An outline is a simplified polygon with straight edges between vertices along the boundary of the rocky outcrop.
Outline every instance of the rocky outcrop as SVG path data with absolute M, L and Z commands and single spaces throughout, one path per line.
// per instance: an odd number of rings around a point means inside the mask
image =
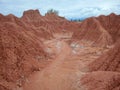
M 91 63 L 87 68 L 89 68 L 89 72 L 83 76 L 81 80 L 81 84 L 87 88 L 89 90 L 119 90 L 120 80 L 119 74 L 120 70 L 120 43 L 118 43 L 120 38 L 120 24 L 119 26 L 120 20 L 120 16 L 118 15 L 112 14 L 108 16 L 103 16 L 103 15 L 96 18 L 95 17 L 89 18 L 84 21 L 79 23 L 77 22 L 71 22 L 67 20 L 64 18 L 52 13 L 51 14 L 47 14 L 43 17 L 40 13 L 39 10 L 29 10 L 24 12 L 22 17 L 20 18 L 17 17 L 11 14 L 5 16 L 1 14 L 0 15 L 0 81 L 0 90 L 9 90 L 15 86 L 20 87 L 21 87 L 25 79 L 27 81 L 26 77 L 30 75 L 35 71 L 41 70 L 48 65 L 49 61 L 50 60 L 46 60 L 48 57 L 48 53 L 43 50 L 45 50 L 43 41 L 50 39 L 53 39 L 59 35 L 64 37 L 65 34 L 71 41 L 74 40 L 79 41 L 83 40 L 92 42 L 91 46 L 107 47 L 105 46 L 116 45 L 112 49 L 101 57 Z M 98 85 L 95 88 L 94 84 Z
M 120 43 L 119 42 L 115 44 L 117 45 L 113 46 L 115 47 L 113 48 L 105 54 L 103 55 L 99 58 L 89 65 L 90 71 L 113 71 L 120 72 Z
M 99 71 L 95 71 L 97 72 L 92 72 L 84 75 L 81 80 L 81 86 L 83 89 L 81 90 L 119 90 L 120 88 L 120 73 L 115 72 L 111 72 Z
M 26 23 L 25 24 L 29 26 L 29 28 L 31 28 L 42 36 L 43 35 L 46 33 L 47 39 L 51 38 L 49 37 L 53 37 L 53 34 L 56 33 L 61 33 L 65 31 L 65 30 L 69 32 L 69 31 L 73 32 L 79 29 L 79 24 L 72 22 L 71 22 L 67 20 L 63 17 L 61 17 L 53 13 L 49 13 L 44 16 L 41 16 L 40 12 L 37 10 L 28 10 L 27 12 L 26 10 L 21 18 L 22 21 Z M 43 29 L 44 27 L 44 31 Z M 41 31 L 41 35 L 40 33 Z M 43 32 L 45 33 L 42 33 Z
M 31 73 L 35 71 L 40 70 L 48 63 L 46 61 L 47 55 L 45 52 L 43 46 L 44 48 L 42 41 L 41 43 L 41 39 L 39 39 L 35 33 L 35 31 L 33 32 L 34 31 L 30 28 L 22 21 L 18 18 L 13 15 L 8 15 L 6 16 L 0 15 L 0 81 L 0 90 L 6 90 L 11 88 L 11 83 L 15 84 L 15 86 L 18 81 L 22 82 L 22 78 L 24 78 L 28 77 Z M 39 66 L 41 65 L 40 61 L 46 62 L 46 63 L 41 66 L 43 67 Z M 6 82 L 3 82 L 4 81 Z M 21 83 L 20 84 L 21 86 Z
M 112 38 L 109 34 L 105 29 L 106 28 L 103 28 L 101 24 L 96 18 L 92 17 L 92 18 L 87 19 L 81 23 L 79 32 L 77 33 L 76 34 L 74 37 L 77 36 L 78 39 L 80 40 L 84 40 L 91 41 L 93 46 L 99 46 L 103 47 L 109 45 L 111 45 L 113 42 Z
M 111 13 L 111 14 L 107 16 L 103 15 L 101 15 L 98 17 L 92 17 L 87 19 L 82 22 L 81 23 L 79 27 L 80 29 L 73 34 L 74 38 L 76 38 L 80 40 L 85 40 L 93 42 L 93 45 L 96 46 L 96 45 L 99 46 L 108 46 L 112 44 L 118 42 L 116 41 L 120 39 L 120 16 L 113 13 Z
M 40 14 L 38 10 L 29 10 L 24 12 L 22 17 L 20 18 L 17 17 L 11 14 L 10 14 L 6 16 L 0 14 L 0 81 L 0 89 L 5 90 L 13 88 L 16 84 L 20 87 L 23 82 L 22 80 L 29 76 L 32 72 L 39 70 L 42 70 L 49 62 L 45 60 L 48 58 L 47 54 L 44 50 L 44 46 L 42 41 L 44 40 L 53 38 L 52 34 L 62 32 L 65 30 L 66 32 L 69 28 L 71 31 L 75 28 L 70 29 L 71 25 L 74 26 L 74 25 L 75 24 L 68 21 L 61 17 L 54 15 L 48 14 L 50 15 L 43 16 Z M 77 27 L 77 23 L 75 26 L 76 27 Z M 11 84 L 12 82 L 12 86 Z
M 106 16 L 102 15 L 96 18 L 98 21 L 99 19 L 99 21 L 101 24 L 105 29 L 105 30 L 109 31 L 108 32 L 112 37 L 114 42 L 116 42 L 120 37 L 120 23 L 119 25 L 120 21 L 120 16 L 113 13 L 109 14 L 111 15 Z
M 115 46 L 109 51 L 101 56 L 101 57 L 94 61 L 90 64 L 89 64 L 87 68 L 88 68 L 89 71 L 82 77 L 81 82 L 83 87 L 88 90 L 119 90 L 120 88 L 120 44 L 118 41 Z

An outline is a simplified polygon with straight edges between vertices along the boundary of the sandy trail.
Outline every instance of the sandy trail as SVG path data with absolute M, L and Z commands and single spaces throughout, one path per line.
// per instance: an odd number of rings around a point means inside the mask
M 87 59 L 92 60 L 93 60 L 94 56 L 91 57 L 91 54 L 86 56 L 82 56 L 81 58 L 81 56 L 77 57 L 75 55 L 75 57 L 71 55 L 72 50 L 69 45 L 65 42 L 64 41 L 60 41 L 55 43 L 60 45 L 57 45 L 61 47 L 57 48 L 56 49 L 57 56 L 56 58 L 52 64 L 48 67 L 47 67 L 41 72 L 37 72 L 32 75 L 31 76 L 28 80 L 23 88 L 23 90 L 84 90 L 83 87 L 80 86 L 80 80 L 81 76 L 86 72 L 81 72 L 81 69 L 81 68 L 85 66 L 85 59 L 87 63 L 88 62 Z M 84 70 L 82 70 L 82 71 L 86 71 Z M 53 47 L 54 49 L 54 46 Z M 59 49 L 61 50 L 58 50 Z

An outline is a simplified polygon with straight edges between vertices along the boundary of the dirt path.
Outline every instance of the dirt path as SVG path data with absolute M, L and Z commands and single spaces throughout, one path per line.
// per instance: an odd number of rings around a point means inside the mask
M 60 47 L 56 47 L 56 50 L 57 56 L 53 63 L 48 67 L 47 67 L 41 72 L 33 73 L 35 74 L 31 76 L 28 80 L 23 88 L 23 90 L 84 90 L 83 87 L 80 86 L 80 79 L 82 75 L 84 75 L 86 70 L 82 70 L 81 68 L 85 66 L 85 62 L 87 62 L 96 58 L 97 57 L 92 55 L 86 54 L 78 57 L 74 56 L 71 55 L 72 50 L 69 45 L 66 42 L 62 41 L 58 41 L 60 42 L 56 42 L 56 46 L 57 45 Z M 88 51 L 88 49 L 85 50 L 87 51 L 83 50 L 84 52 Z M 55 47 L 53 44 L 53 48 Z

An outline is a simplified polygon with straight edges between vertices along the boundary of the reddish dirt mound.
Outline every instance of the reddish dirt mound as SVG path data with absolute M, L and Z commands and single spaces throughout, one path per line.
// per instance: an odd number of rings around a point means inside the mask
M 41 16 L 41 15 L 38 10 L 29 10 L 24 12 L 22 17 L 21 20 L 30 28 L 34 30 L 32 32 L 41 35 L 39 36 L 43 36 L 45 39 L 45 36 L 48 40 L 50 37 L 54 37 L 52 35 L 55 33 L 60 33 L 65 31 L 69 32 L 69 31 L 73 32 L 79 29 L 79 24 L 74 22 L 71 22 L 67 20 L 63 17 L 57 16 L 57 15 L 52 13 L 48 14 L 44 15 L 46 16 Z
M 120 26 L 118 24 L 120 21 L 120 16 L 118 16 L 114 14 L 110 14 L 109 16 L 101 16 L 97 18 L 95 18 L 99 23 L 103 29 L 104 29 L 106 33 L 107 31 L 108 36 L 111 36 L 111 41 L 112 39 L 114 43 L 115 41 L 115 46 L 110 50 L 99 58 L 91 63 L 92 64 L 89 64 L 87 68 L 88 68 L 89 72 L 82 77 L 81 82 L 81 87 L 82 87 L 86 90 L 86 89 L 89 90 L 120 90 L 120 60 L 120 39 L 119 41 L 120 29 L 119 31 Z M 92 25 L 93 26 L 89 26 L 89 28 L 94 26 L 96 25 Z M 96 38 L 100 35 L 98 35 L 94 37 L 96 37 Z M 96 44 L 98 44 L 98 42 L 93 43 Z M 88 37 L 87 40 L 89 40 Z M 104 38 L 103 41 L 105 41 Z M 90 32 L 89 34 L 91 35 Z M 90 25 L 92 24 L 88 24 Z M 84 35 L 83 36 L 84 38 Z
M 0 90 L 10 90 L 5 87 L 1 85 L 0 86 Z
M 79 32 L 76 32 L 75 36 L 74 34 L 75 39 L 77 35 L 77 38 L 81 40 L 85 40 L 93 42 L 93 45 L 98 46 L 104 46 L 111 45 L 113 43 L 112 38 L 106 30 L 102 27 L 100 23 L 97 19 L 93 17 L 94 18 L 90 18 L 82 22 L 80 28 Z
M 89 65 L 90 69 L 90 71 L 115 71 L 120 72 L 120 43 L 118 43 L 120 42 L 116 43 L 115 47 L 110 50 L 110 51 L 103 55 L 98 59 Z
M 32 72 L 41 70 L 45 67 L 50 63 L 50 60 L 46 61 L 46 57 L 48 57 L 48 54 L 44 51 L 45 47 L 43 43 L 49 39 L 52 39 L 59 40 L 52 36 L 56 35 L 60 36 L 64 35 L 69 36 L 71 37 L 66 39 L 75 40 L 84 40 L 91 41 L 93 46 L 100 46 L 104 47 L 113 44 L 113 42 L 117 42 L 119 39 L 120 32 L 118 22 L 119 24 L 119 16 L 112 14 L 108 16 L 101 16 L 97 18 L 90 18 L 80 23 L 72 22 L 68 21 L 64 18 L 56 15 L 54 14 L 47 14 L 44 16 L 41 15 L 38 10 L 29 10 L 24 12 L 22 17 L 21 18 L 17 18 L 17 17 L 11 14 L 4 17 L 1 13 L 0 16 L 0 67 L 0 90 L 9 90 L 15 86 L 19 89 L 22 85 L 25 80 L 27 82 L 26 76 L 27 78 Z M 116 44 L 114 48 L 100 58 L 92 63 L 92 64 L 88 66 L 90 67 L 90 71 L 97 71 L 101 70 L 103 72 L 95 72 L 91 73 L 91 72 L 85 75 L 86 78 L 83 77 L 82 84 L 85 85 L 84 81 L 85 82 L 89 82 L 92 78 L 93 82 L 89 84 L 90 83 L 86 84 L 90 89 L 91 90 L 95 90 L 91 87 L 88 86 L 90 86 L 96 83 L 98 83 L 98 87 L 104 83 L 106 83 L 104 89 L 100 89 L 103 87 L 97 90 L 110 90 L 114 87 L 118 87 L 118 88 L 114 90 L 119 90 L 119 81 L 117 81 L 117 79 L 119 80 L 119 75 L 118 73 L 110 72 L 105 72 L 108 71 L 115 71 L 119 72 L 120 70 L 119 60 L 120 58 L 120 44 Z M 65 54 L 61 52 L 60 57 L 61 58 L 67 55 L 62 55 Z M 103 81 L 99 81 L 99 79 L 96 79 L 101 75 L 103 76 L 100 79 Z M 61 44 L 57 43 L 56 47 L 60 48 Z M 115 82 L 114 86 L 110 87 L 108 86 L 113 84 Z M 53 71 L 51 68 L 51 73 L 54 74 L 52 71 Z M 107 78 L 105 81 L 102 79 Z M 79 48 L 85 48 L 80 46 Z M 56 72 L 56 73 L 58 77 L 58 72 Z M 107 76 L 110 74 L 109 78 Z M 109 84 L 109 79 L 111 80 Z M 70 83 L 72 82 L 69 79 Z M 66 48 L 69 47 L 68 45 Z M 58 71 L 60 70 L 55 69 Z M 70 73 L 65 72 L 68 74 Z M 109 89 L 106 88 L 109 87 Z M 53 78 L 55 81 L 54 77 Z M 64 78 L 63 81 L 64 83 Z M 46 89 L 46 84 L 45 87 Z
M 38 20 L 41 16 L 42 17 L 38 10 L 27 10 L 29 11 L 24 11 L 22 18 L 28 21 L 34 20 Z
M 25 11 L 22 18 L 18 18 L 12 14 L 5 16 L 1 14 L 0 15 L 0 61 L 1 59 L 0 66 L 0 90 L 5 90 L 13 88 L 16 85 L 21 86 L 22 82 L 24 82 L 25 78 L 31 74 L 33 72 L 37 70 L 41 70 L 43 68 L 49 63 L 46 59 L 47 54 L 43 51 L 44 47 L 42 41 L 42 40 L 49 39 L 53 37 L 52 34 L 57 32 L 57 33 L 65 31 L 70 29 L 71 30 L 73 30 L 75 26 L 76 27 L 76 29 L 78 24 L 74 25 L 76 23 L 72 23 L 68 21 L 63 18 L 58 16 L 52 15 L 41 16 L 38 10 L 27 10 L 29 11 Z M 70 27 L 72 26 L 70 25 L 74 26 L 72 29 Z
M 107 30 L 112 37 L 115 43 L 120 37 L 120 23 L 119 25 L 120 21 L 120 15 L 117 15 L 113 13 L 109 14 L 111 15 L 106 16 L 102 15 L 96 18 L 98 21 L 99 19 L 99 21 L 101 24 L 105 29 L 106 30 Z
M 80 28 L 80 30 L 75 32 L 74 37 L 75 38 L 82 40 L 89 40 L 93 42 L 94 42 L 94 46 L 96 44 L 100 46 L 103 45 L 101 46 L 111 45 L 112 43 L 116 43 L 119 38 L 120 40 L 120 23 L 119 25 L 120 21 L 120 15 L 117 15 L 113 13 L 107 16 L 102 15 L 98 17 L 95 17 L 89 18 L 82 22 L 79 28 Z
M 83 78 L 82 76 L 81 82 L 81 86 L 80 87 L 84 88 L 80 90 L 120 90 L 120 73 L 112 72 L 98 71 L 95 72 L 93 72 L 86 74 Z
M 120 70 L 120 43 L 118 43 L 120 42 L 116 43 L 115 47 L 113 48 L 105 54 L 103 55 L 98 59 L 93 62 L 89 65 L 88 66 L 90 72 L 87 73 L 89 74 L 84 75 L 81 80 L 82 84 L 82 86 L 88 90 L 120 90 L 120 72 L 119 74 Z
M 53 36 L 52 35 L 52 34 L 48 26 L 50 25 L 47 25 L 47 22 L 45 22 L 45 18 L 42 16 L 41 15 L 38 10 L 29 10 L 24 12 L 22 17 L 21 20 L 26 26 L 26 29 L 30 31 L 28 32 L 34 33 L 37 37 L 42 38 L 48 39 Z
M 20 20 L 15 17 L 11 15 L 7 15 L 9 16 L 2 16 L 2 23 L 0 20 L 0 81 L 0 85 L 4 87 L 0 87 L 1 88 L 5 87 L 9 89 L 11 88 L 11 84 L 9 87 L 9 83 L 13 82 L 14 83 L 15 83 L 23 78 L 27 77 L 28 75 L 34 71 L 39 70 L 40 60 L 44 60 L 42 61 L 44 62 L 46 55 L 46 54 L 43 49 L 43 45 L 41 41 L 39 39 L 39 43 L 38 41 L 34 34 L 29 32 L 27 33 L 24 28 L 19 25 L 18 23 L 20 22 L 23 23 Z M 6 86 L 5 82 L 8 83 L 7 86 Z M 5 89 L 0 89 L 0 90 L 4 90 Z M 17 82 L 20 84 L 22 83 Z
M 28 26 L 28 30 L 30 27 L 32 30 L 31 29 L 32 33 L 38 34 L 36 35 L 38 36 L 39 34 L 40 37 L 48 39 L 51 37 L 53 36 L 51 35 L 55 32 L 59 32 L 60 28 L 59 25 L 60 21 L 56 20 L 58 19 L 53 17 L 57 17 L 59 16 L 51 15 L 45 16 L 41 16 L 40 12 L 37 10 L 27 10 L 29 11 L 25 11 L 23 14 L 22 18 L 20 19 Z M 53 19 L 50 19 L 51 18 Z

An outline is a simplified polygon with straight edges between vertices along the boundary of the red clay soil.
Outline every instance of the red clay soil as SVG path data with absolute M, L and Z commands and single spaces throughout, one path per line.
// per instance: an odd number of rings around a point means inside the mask
M 99 71 L 94 71 L 96 72 L 91 72 L 85 75 L 80 79 L 81 83 L 82 84 L 80 84 L 83 89 L 79 89 L 82 90 L 120 90 L 120 73 L 114 72 Z
M 73 30 L 75 26 L 77 29 L 77 24 L 70 22 L 61 17 L 53 15 L 51 15 L 41 16 L 38 10 L 28 10 L 27 12 L 26 10 L 21 18 L 17 18 L 17 17 L 11 14 L 10 14 L 6 16 L 0 14 L 0 62 L 0 90 L 9 89 L 10 89 L 17 85 L 18 86 L 20 87 L 23 83 L 25 80 L 25 78 L 29 76 L 32 72 L 37 71 L 42 69 L 47 66 L 50 62 L 46 60 L 48 56 L 46 52 L 43 50 L 45 49 L 42 41 L 44 40 L 53 38 L 53 33 L 57 33 L 62 32 L 66 30 Z M 74 26 L 72 29 L 69 27 Z
M 0 90 L 10 90 L 8 89 L 4 86 L 0 85 Z
M 22 86 L 25 82 L 29 82 L 28 78 L 31 74 L 31 80 L 33 81 L 31 87 L 35 86 L 37 90 L 40 90 L 40 89 L 39 86 L 42 88 L 41 90 L 87 90 L 120 90 L 120 73 L 119 75 L 120 69 L 120 43 L 116 43 L 117 42 L 119 41 L 120 33 L 119 26 L 120 20 L 120 16 L 118 15 L 112 14 L 108 16 L 101 16 L 97 18 L 93 17 L 86 20 L 80 23 L 76 22 L 71 22 L 62 17 L 58 16 L 54 14 L 47 14 L 43 17 L 38 10 L 29 10 L 24 12 L 22 17 L 19 18 L 11 14 L 5 16 L 0 13 L 0 90 L 12 90 L 16 87 L 17 90 L 22 90 Z M 92 46 L 98 46 L 94 49 L 90 46 L 82 46 L 82 44 L 76 46 L 74 51 L 71 46 L 65 41 L 54 37 L 55 35 L 59 36 L 68 35 L 71 42 L 75 41 L 92 42 Z M 113 45 L 114 41 L 115 43 L 115 47 L 98 59 L 94 61 L 92 61 L 98 57 L 96 48 L 110 46 L 108 45 Z M 52 65 L 50 59 L 49 53 L 44 50 L 52 48 L 50 47 L 46 47 L 45 42 L 50 41 L 56 41 L 52 45 L 53 52 L 57 56 L 51 60 L 53 60 Z M 89 64 L 87 62 L 92 62 L 88 67 L 89 72 L 81 71 L 80 67 L 84 67 Z M 79 47 L 81 51 L 81 56 L 74 55 L 75 49 Z M 39 71 L 36 77 L 36 81 L 34 81 L 34 76 L 32 79 L 33 72 L 36 73 L 35 71 Z M 78 58 L 76 61 L 69 59 L 73 56 Z M 24 90 L 34 90 L 29 87 L 30 83 Z M 88 51 L 84 47 L 91 49 Z M 67 66 L 68 67 L 66 70 L 66 62 L 68 63 Z M 56 87 L 59 83 L 61 87 Z M 82 55 L 83 51 L 85 53 L 83 57 Z M 78 63 L 77 60 L 83 60 Z M 38 79 L 40 83 L 36 83 Z M 46 87 L 48 84 L 49 88 Z M 88 59 L 91 57 L 90 61 Z M 67 62 L 70 60 L 72 62 Z M 95 84 L 97 85 L 95 88 Z M 83 78 L 80 77 L 83 76 Z
M 89 65 L 90 71 L 113 71 L 120 72 L 120 45 L 119 40 L 117 44 L 116 42 L 116 45 L 113 47 L 115 48 L 113 48 L 105 54 L 103 55 L 99 58 Z
M 120 27 L 120 23 L 119 25 L 120 21 L 120 15 L 117 15 L 113 13 L 109 14 L 111 15 L 106 16 L 102 15 L 96 18 L 98 21 L 99 19 L 99 21 L 101 24 L 105 29 L 106 30 L 107 30 L 112 37 L 115 43 L 120 37 L 120 29 L 119 31 Z
M 89 70 L 88 74 L 84 75 L 81 80 L 82 84 L 82 86 L 88 90 L 120 90 L 120 44 L 119 42 L 113 47 L 115 48 L 113 48 L 105 54 L 103 55 L 99 58 L 90 64 L 89 64 L 87 68 L 90 68 L 87 70 Z
M 93 43 L 98 45 L 101 46 L 111 45 L 113 43 L 117 42 L 117 41 L 120 37 L 120 32 L 119 27 L 120 29 L 120 24 L 117 23 L 120 23 L 120 15 L 117 15 L 113 13 L 107 16 L 102 15 L 98 17 L 92 17 L 87 19 L 82 22 L 81 21 L 80 27 L 79 25 L 80 30 L 75 32 L 74 37 L 74 38 L 78 38 L 79 40 L 83 39 L 81 40 L 89 40 L 93 42 Z
M 65 31 L 70 31 L 74 32 L 72 31 L 80 29 L 79 28 L 78 26 L 80 25 L 77 23 L 71 22 L 62 17 L 56 15 L 52 13 L 50 14 L 46 14 L 45 16 L 41 16 L 41 15 L 38 10 L 27 10 L 29 11 L 25 11 L 23 14 L 22 18 L 21 18 L 23 22 L 24 22 L 30 27 L 35 30 L 44 31 L 42 30 L 40 29 L 43 28 L 45 29 L 43 30 L 46 31 L 43 35 L 46 33 L 48 33 L 48 35 L 45 35 L 46 37 L 51 35 L 52 34 L 61 32 L 67 30 Z
M 81 23 L 79 32 L 77 31 L 75 35 L 74 36 L 74 37 L 79 39 L 80 40 L 85 40 L 93 42 L 92 43 L 92 45 L 96 46 L 100 46 L 103 47 L 109 45 L 111 45 L 113 42 L 111 35 L 104 29 L 106 28 L 103 28 L 100 22 L 94 17 L 90 18 L 89 18 L 84 21 Z
M 22 79 L 28 76 L 33 72 L 37 70 L 40 70 L 48 63 L 44 64 L 44 63 L 46 59 L 47 58 L 45 58 L 47 54 L 45 53 L 43 49 L 43 45 L 41 41 L 39 40 L 37 40 L 36 36 L 32 33 L 25 31 L 24 25 L 22 28 L 19 24 L 23 23 L 17 18 L 12 15 L 4 16 L 1 15 L 2 19 L 1 17 L 0 21 L 1 19 L 0 24 L 0 90 L 4 90 L 4 87 L 8 89 L 10 89 L 14 86 L 13 84 L 21 85 Z M 41 59 L 43 62 L 41 67 L 38 65 L 42 64 L 40 63 Z M 12 85 L 10 84 L 13 83 Z

